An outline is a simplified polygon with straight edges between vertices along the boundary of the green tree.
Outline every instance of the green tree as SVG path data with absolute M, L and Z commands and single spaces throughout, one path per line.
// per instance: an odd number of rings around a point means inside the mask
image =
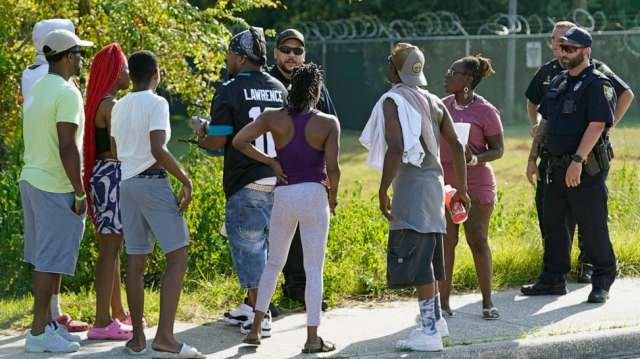
M 0 162 L 0 255 L 3 274 L 0 278 L 0 290 L 5 294 L 20 294 L 29 290 L 32 267 L 21 261 L 23 253 L 23 221 L 18 184 L 23 149 L 21 131 L 21 73 L 36 55 L 31 38 L 33 26 L 42 19 L 65 18 L 72 20 L 80 37 L 95 42 L 95 47 L 89 51 L 94 53 L 109 43 L 119 42 L 127 55 L 142 48 L 155 52 L 159 57 L 163 90 L 174 96 L 182 96 L 190 100 L 201 99 L 211 102 L 213 89 L 209 84 L 218 80 L 224 61 L 228 41 L 231 35 L 230 25 L 245 22 L 237 14 L 254 8 L 279 6 L 276 0 L 254 0 L 218 1 L 215 6 L 202 11 L 183 0 L 103 0 L 85 1 L 60 0 L 53 2 L 39 0 L 17 0 L 12 2 L 4 1 L 0 2 L 0 41 L 4 44 L 0 49 Z M 221 173 L 220 162 L 201 163 L 195 151 L 190 157 L 188 166 L 198 191 L 187 217 L 192 233 L 202 239 L 194 246 L 200 255 L 195 257 L 190 265 L 204 267 L 202 262 L 211 263 L 212 256 L 224 256 L 226 252 L 218 249 L 224 247 L 218 236 L 212 235 L 219 226 L 224 200 L 221 189 Z M 74 277 L 65 279 L 65 287 L 76 289 L 93 282 L 93 272 L 97 255 L 97 248 L 92 229 L 88 226 Z M 162 266 L 163 257 L 156 252 L 150 259 L 152 272 Z M 79 82 L 84 89 L 89 71 L 85 70 Z M 85 69 L 90 68 L 91 54 L 85 58 Z M 230 260 L 215 262 L 228 267 Z
M 0 138 L 5 145 L 19 136 L 19 128 L 21 92 L 20 85 L 21 73 L 32 61 L 36 54 L 31 41 L 31 32 L 35 23 L 43 19 L 59 17 L 72 20 L 81 38 L 93 41 L 95 45 L 94 52 L 112 42 L 121 43 L 124 53 L 129 54 L 140 49 L 146 49 L 157 53 L 162 67 L 162 87 L 171 94 L 180 95 L 190 99 L 211 100 L 210 82 L 218 80 L 226 51 L 227 42 L 231 35 L 229 25 L 245 22 L 237 14 L 252 9 L 278 6 L 278 0 L 256 0 L 218 1 L 207 9 L 201 10 L 191 5 L 185 0 L 170 0 L 158 1 L 152 0 L 88 1 L 60 0 L 55 2 L 27 0 L 12 1 L 3 1 L 0 5 L 0 40 L 4 44 L 0 49 Z M 85 67 L 89 67 L 92 58 L 88 55 Z

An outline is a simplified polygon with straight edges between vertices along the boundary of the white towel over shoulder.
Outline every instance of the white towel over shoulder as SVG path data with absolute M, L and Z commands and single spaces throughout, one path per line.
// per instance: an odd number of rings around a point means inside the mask
M 400 122 L 402 128 L 404 147 L 402 159 L 403 163 L 408 163 L 420 167 L 426 154 L 420 143 L 421 129 L 421 115 L 416 109 L 412 107 L 406 99 L 398 94 L 391 92 L 386 92 L 379 100 L 376 104 L 359 140 L 363 146 L 367 148 L 369 152 L 367 159 L 367 165 L 380 172 L 382 172 L 386 150 L 385 127 L 383 108 L 384 99 L 391 98 L 396 103 Z

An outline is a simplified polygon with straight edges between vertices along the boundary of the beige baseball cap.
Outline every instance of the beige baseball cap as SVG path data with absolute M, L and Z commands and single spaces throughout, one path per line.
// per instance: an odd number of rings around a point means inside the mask
M 398 43 L 392 52 L 391 56 L 391 60 L 394 66 L 398 71 L 399 77 L 405 85 L 412 86 L 427 86 L 427 81 L 423 73 L 423 69 L 425 61 L 424 55 L 418 47 L 407 43 Z
M 46 37 L 43 44 L 43 47 L 48 47 L 52 50 L 44 55 L 51 56 L 61 52 L 65 51 L 75 46 L 93 46 L 94 42 L 79 39 L 75 34 L 70 31 L 62 29 L 58 29 L 50 32 Z

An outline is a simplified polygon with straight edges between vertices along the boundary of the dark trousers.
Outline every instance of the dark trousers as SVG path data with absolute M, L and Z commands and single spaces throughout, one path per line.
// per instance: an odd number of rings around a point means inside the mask
M 289 251 L 286 263 L 283 269 L 284 281 L 282 285 L 283 293 L 285 297 L 299 302 L 304 303 L 306 282 L 306 274 L 304 269 L 303 256 L 303 252 L 299 226 L 297 226 Z
M 608 190 L 605 182 L 609 170 L 605 170 L 592 177 L 582 173 L 580 186 L 571 188 L 566 186 L 565 181 L 566 168 L 554 166 L 545 189 L 544 200 L 544 228 L 545 232 L 544 265 L 540 280 L 543 284 L 554 285 L 564 283 L 567 275 L 571 269 L 570 255 L 573 235 L 576 223 L 581 230 L 583 243 L 582 248 L 585 254 L 593 266 L 592 284 L 594 289 L 603 289 L 608 291 L 615 279 L 616 271 L 616 260 L 610 239 L 607 222 L 608 212 L 607 204 L 608 198 Z
M 544 196 L 547 177 L 546 169 L 547 167 L 546 162 L 541 160 L 538 167 L 541 179 L 536 187 L 535 200 L 540 230 L 542 238 L 545 238 L 545 233 L 543 217 L 544 219 Z M 591 262 L 585 258 L 585 254 L 581 238 L 580 228 L 578 228 L 578 247 L 579 249 L 578 264 L 590 264 Z M 575 233 L 576 224 L 574 218 L 569 218 L 570 223 L 573 223 L 571 233 Z

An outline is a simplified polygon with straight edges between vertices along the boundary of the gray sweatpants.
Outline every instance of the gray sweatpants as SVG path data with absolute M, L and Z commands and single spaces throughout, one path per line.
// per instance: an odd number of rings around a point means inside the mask
M 276 287 L 278 277 L 286 262 L 288 253 L 296 228 L 299 222 L 303 252 L 303 259 L 306 278 L 305 300 L 307 315 L 307 326 L 319 326 L 323 288 L 323 277 L 324 255 L 326 250 L 329 224 L 329 207 L 326 189 L 321 183 L 304 183 L 279 187 L 274 191 L 274 201 L 271 215 L 268 240 L 269 246 L 267 263 L 260 279 L 255 310 L 266 312 Z

